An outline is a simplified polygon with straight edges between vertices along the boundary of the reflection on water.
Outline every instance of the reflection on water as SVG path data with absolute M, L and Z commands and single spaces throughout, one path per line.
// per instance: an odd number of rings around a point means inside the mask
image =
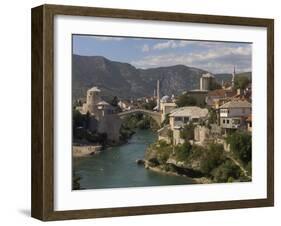
M 74 173 L 80 176 L 81 180 L 79 181 L 81 188 L 87 189 L 100 188 L 134 187 L 150 186 L 169 185 L 189 184 L 192 183 L 190 179 L 185 177 L 168 175 L 150 171 L 144 168 L 143 166 L 136 164 L 136 159 L 143 159 L 146 147 L 150 144 L 154 142 L 157 135 L 150 130 L 138 130 L 129 141 L 128 143 L 117 147 L 111 147 L 105 150 L 98 155 L 84 158 L 74 159 L 73 163 Z

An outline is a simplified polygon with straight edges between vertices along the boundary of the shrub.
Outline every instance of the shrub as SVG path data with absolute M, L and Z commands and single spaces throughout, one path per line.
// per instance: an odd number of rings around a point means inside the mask
M 245 166 L 252 158 L 252 138 L 250 133 L 237 131 L 237 132 L 234 133 L 228 136 L 226 141 L 227 141 L 228 144 L 230 144 L 230 149 L 236 157 L 240 159 L 243 163 Z
M 169 151 L 171 150 L 165 149 L 161 150 L 159 153 L 158 151 L 158 156 L 157 156 L 160 163 L 162 164 L 166 163 L 169 158 L 171 152 Z
M 162 164 L 166 163 L 166 162 L 171 154 L 172 154 L 172 148 L 166 141 L 162 140 L 158 141 L 159 146 L 157 148 L 157 157 L 160 163 Z
M 231 160 L 227 160 L 215 169 L 213 170 L 212 175 L 214 177 L 214 181 L 217 182 L 233 182 L 235 178 L 236 179 L 239 178 L 240 174 L 240 168 L 234 164 Z
M 175 153 L 176 159 L 177 161 L 181 161 L 183 162 L 187 161 L 188 158 L 191 152 L 191 148 L 192 148 L 191 144 L 188 142 L 183 143 L 185 144 L 180 144 L 175 147 Z
M 201 170 L 204 174 L 211 175 L 212 170 L 213 170 L 221 164 L 225 159 L 224 150 L 223 145 L 219 144 L 210 144 L 208 148 L 204 153 L 202 157 L 200 162 L 200 166 Z
M 198 159 L 203 156 L 203 155 L 206 151 L 207 150 L 203 147 L 198 145 L 192 145 L 191 153 L 190 157 L 193 159 Z
M 186 141 L 187 143 L 189 140 L 193 140 L 194 138 L 194 128 L 195 126 L 191 123 L 186 125 L 185 125 L 183 129 L 182 129 L 180 133 L 180 137 Z

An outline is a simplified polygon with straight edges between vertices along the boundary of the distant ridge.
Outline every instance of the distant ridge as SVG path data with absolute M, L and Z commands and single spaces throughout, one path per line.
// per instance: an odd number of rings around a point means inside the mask
M 199 83 L 201 75 L 207 71 L 200 69 L 183 65 L 179 65 L 147 69 L 138 69 L 128 63 L 124 63 L 108 60 L 107 58 L 100 56 L 85 56 L 73 55 L 72 61 L 72 72 L 73 100 L 84 97 L 87 89 L 93 86 L 97 86 L 102 90 L 102 94 L 105 99 L 110 99 L 114 96 L 118 96 L 122 98 L 149 96 L 153 95 L 157 80 L 160 79 L 161 89 L 161 95 L 176 95 L 184 91 L 199 88 Z M 219 84 L 222 80 L 227 81 L 231 81 L 231 74 L 214 74 Z M 248 72 L 244 75 L 251 77 L 251 72 Z

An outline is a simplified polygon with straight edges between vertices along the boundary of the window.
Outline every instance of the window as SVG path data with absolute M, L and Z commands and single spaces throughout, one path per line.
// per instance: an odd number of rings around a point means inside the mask
M 221 109 L 221 113 L 229 113 L 229 110 L 227 109 Z
M 225 124 L 225 119 L 223 119 L 223 124 Z
M 193 118 L 193 122 L 197 123 L 198 121 L 199 123 L 199 118 Z
M 229 124 L 229 120 L 226 120 L 227 124 Z
M 173 119 L 177 122 L 182 121 L 182 117 L 176 117 Z
M 184 123 L 188 123 L 189 121 L 189 117 L 184 117 Z

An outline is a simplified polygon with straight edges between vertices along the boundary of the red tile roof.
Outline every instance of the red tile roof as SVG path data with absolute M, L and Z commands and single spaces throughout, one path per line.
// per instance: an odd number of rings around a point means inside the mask
M 229 90 L 219 89 L 215 89 L 217 90 L 213 90 L 208 92 L 208 96 L 219 97 L 231 97 L 236 95 L 236 91 Z

